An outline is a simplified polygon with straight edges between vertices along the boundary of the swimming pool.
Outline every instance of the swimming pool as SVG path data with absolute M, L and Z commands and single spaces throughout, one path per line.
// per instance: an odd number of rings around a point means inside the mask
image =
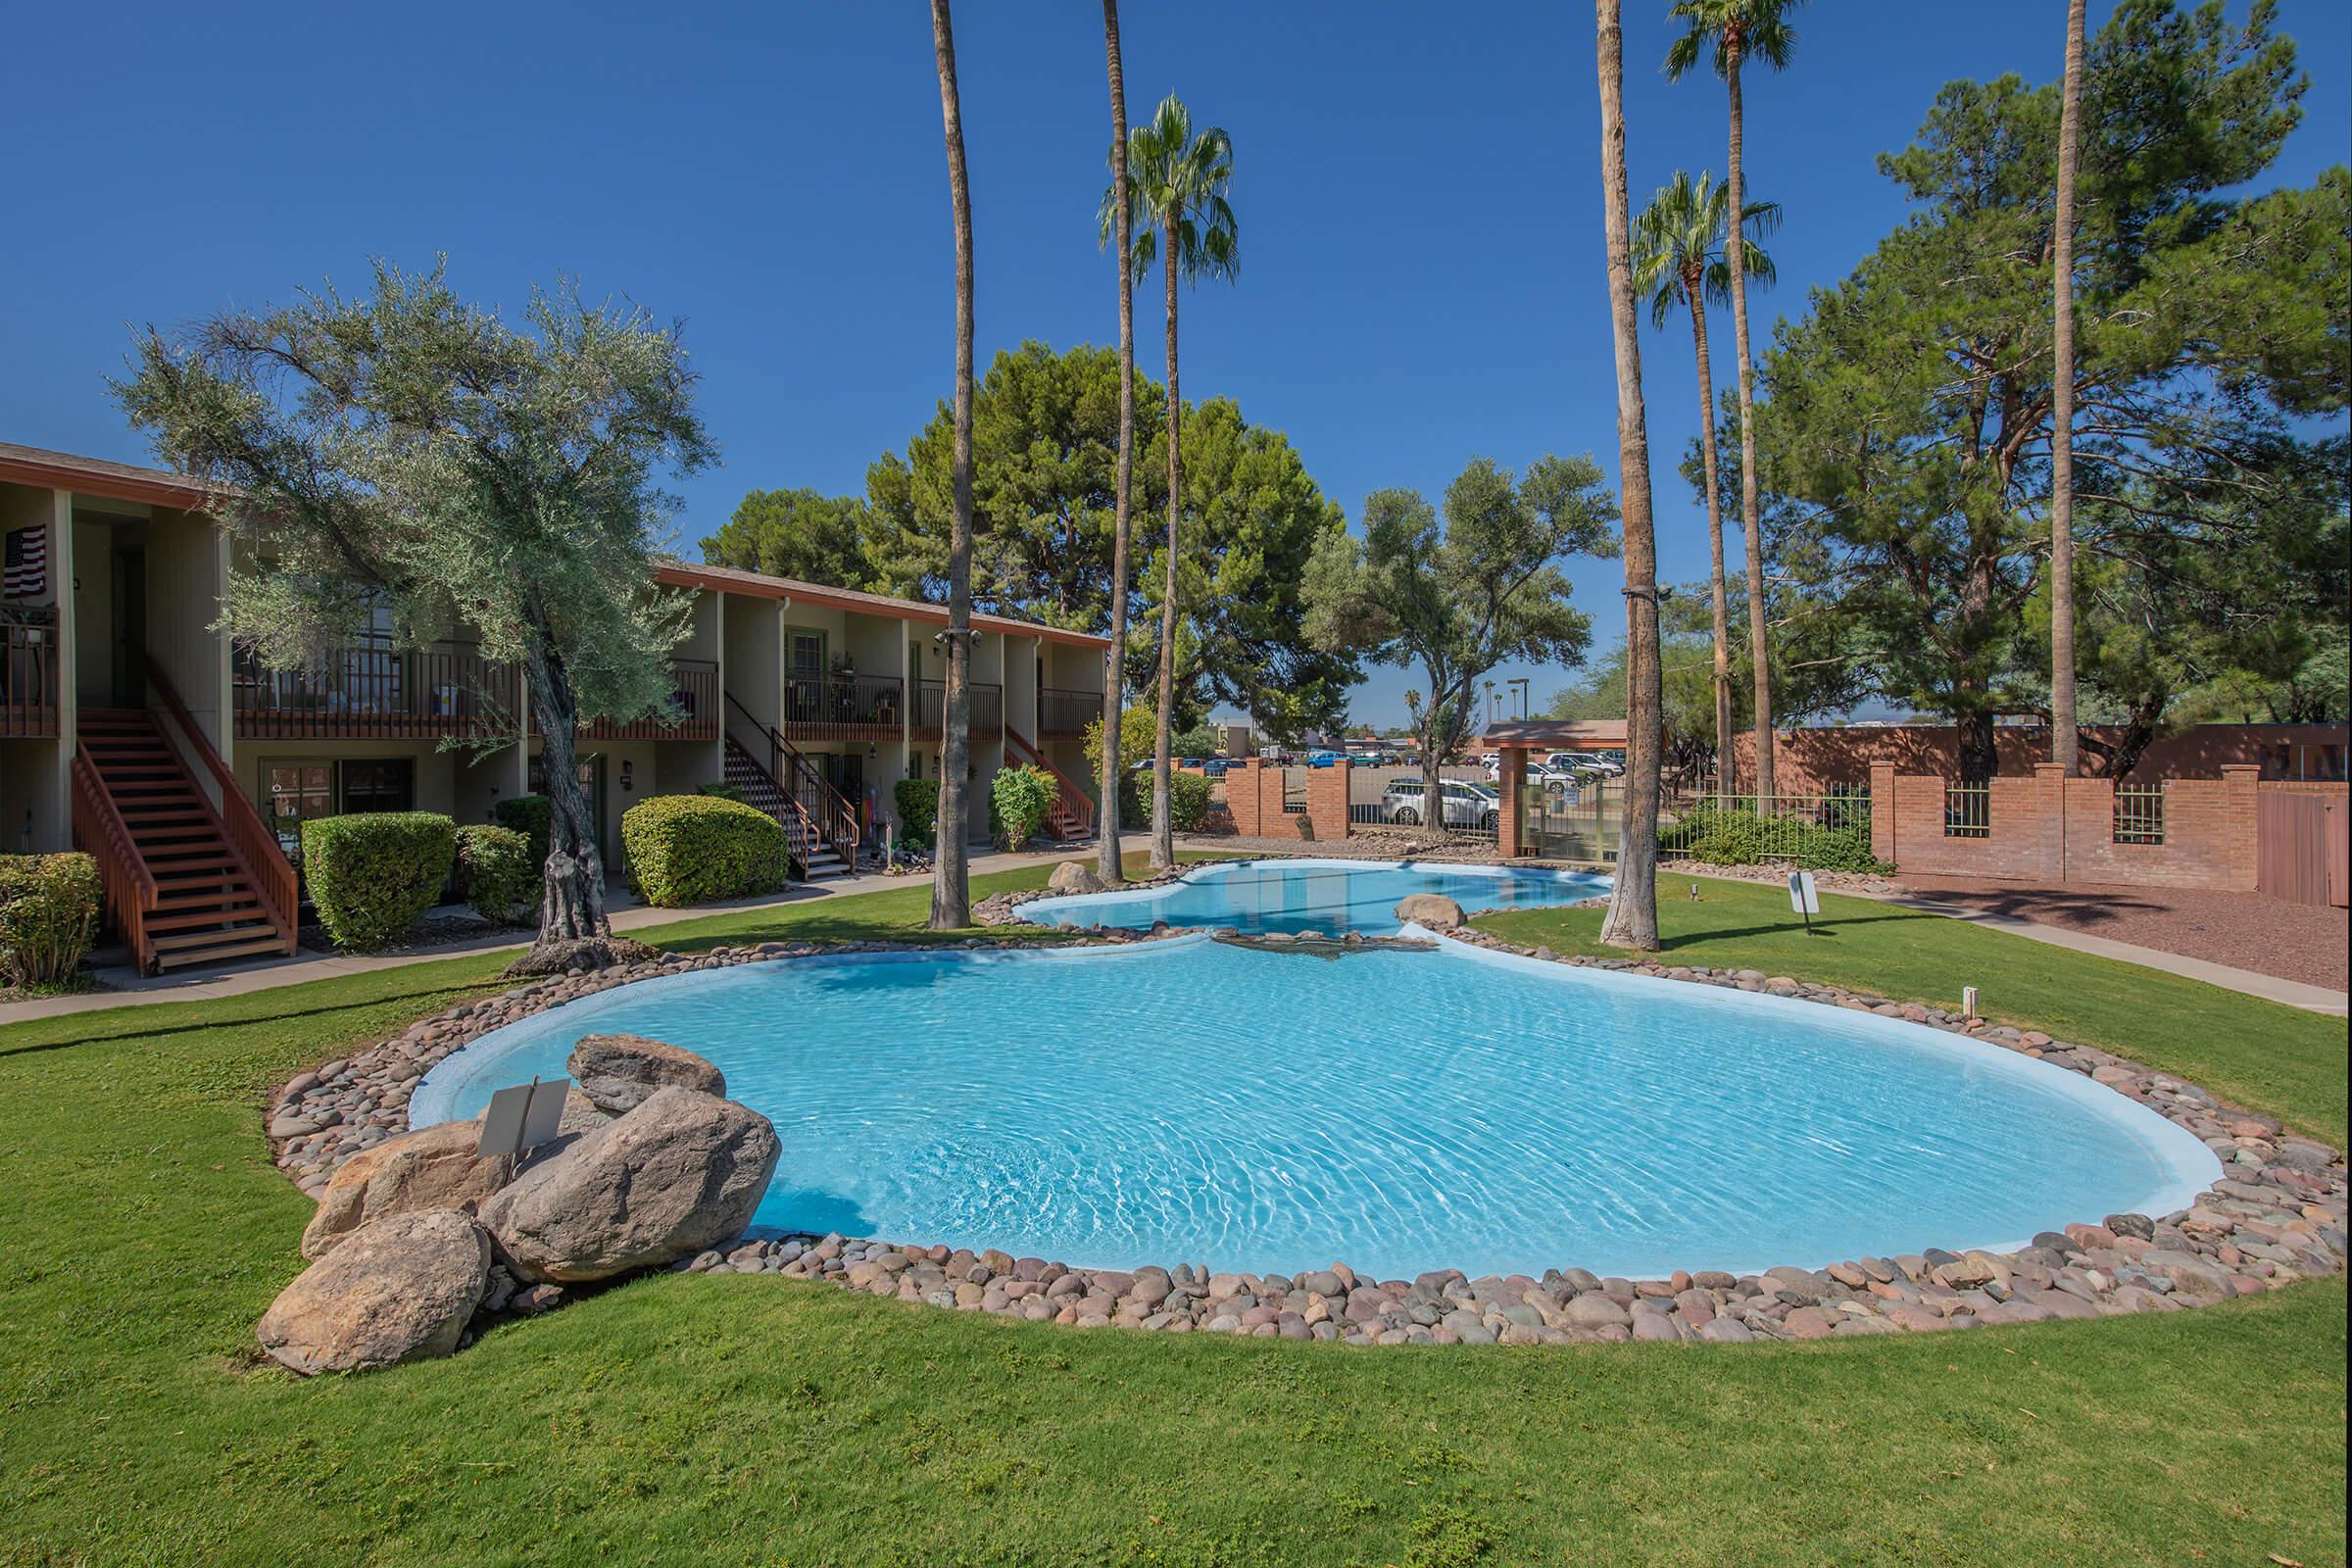
M 1190 1261 L 1237 1271 L 1320 1267 L 1336 1259 L 1384 1278 L 1453 1266 L 1473 1275 L 1573 1266 L 1635 1278 L 1710 1267 L 1740 1271 L 1938 1247 L 2008 1249 L 2064 1220 L 2183 1208 L 2221 1170 L 2195 1136 L 2065 1069 L 1924 1026 L 1804 1003 L 1511 957 L 1457 943 L 1325 960 L 1183 937 L 1133 947 L 841 956 L 699 971 L 620 987 L 496 1030 L 434 1067 L 411 1104 L 416 1125 L 475 1113 L 499 1085 L 563 1073 L 570 1045 L 588 1032 L 641 1032 L 699 1052 L 725 1070 L 731 1094 L 773 1118 L 784 1152 L 758 1225 L 935 1243 L 1114 1267 Z
M 1160 920 L 1172 926 L 1234 928 L 1250 934 L 1356 931 L 1391 935 L 1399 928 L 1394 908 L 1409 893 L 1438 893 L 1453 899 L 1468 912 L 1571 904 L 1607 892 L 1612 882 L 1604 875 L 1522 866 L 1287 858 L 1276 859 L 1210 863 L 1191 870 L 1182 880 L 1153 887 L 1036 900 L 1019 907 L 1020 918 L 1036 924 L 1148 929 Z

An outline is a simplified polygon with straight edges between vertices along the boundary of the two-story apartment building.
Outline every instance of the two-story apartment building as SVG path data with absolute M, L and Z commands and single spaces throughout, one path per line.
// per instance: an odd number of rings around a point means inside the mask
M 301 673 L 269 672 L 215 629 L 233 547 L 186 478 L 168 472 L 0 443 L 0 536 L 9 546 L 0 601 L 0 853 L 80 848 L 98 856 L 108 878 L 110 913 L 145 965 L 171 967 L 291 951 L 300 891 L 293 861 L 303 819 L 338 812 L 417 808 L 483 822 L 499 800 L 540 789 L 540 753 L 517 673 L 463 638 L 417 650 L 364 636 Z M 722 568 L 672 563 L 658 577 L 692 598 L 691 632 L 672 657 L 674 715 L 652 720 L 584 720 L 577 739 L 609 863 L 619 864 L 619 815 L 638 800 L 727 782 L 785 824 L 811 875 L 846 867 L 858 846 L 894 826 L 897 780 L 938 776 L 944 702 L 944 607 Z M 1093 830 L 1082 735 L 1102 707 L 1107 639 L 1003 617 L 976 615 L 970 776 L 981 786 L 1006 762 L 1034 761 L 1061 775 L 1063 802 L 1053 826 L 1067 837 Z

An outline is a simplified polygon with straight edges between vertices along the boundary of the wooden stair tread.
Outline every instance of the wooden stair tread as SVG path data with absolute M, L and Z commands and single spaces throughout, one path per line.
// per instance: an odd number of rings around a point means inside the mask
M 224 902 L 214 906 L 171 913 L 155 913 L 144 921 L 147 931 L 175 930 L 207 924 L 226 924 L 241 921 L 269 919 L 268 913 L 258 902 Z
M 233 957 L 264 954 L 286 956 L 292 953 L 292 943 L 271 931 L 265 938 L 239 942 L 217 948 L 187 949 L 158 955 L 156 962 L 159 968 L 168 969 L 224 960 Z
M 150 944 L 158 953 L 191 951 L 196 949 L 217 947 L 231 941 L 243 941 L 266 935 L 276 939 L 275 928 L 263 917 L 253 916 L 244 924 L 218 931 L 187 931 L 176 934 L 151 938 Z M 260 918 L 261 923 L 258 927 L 250 922 Z

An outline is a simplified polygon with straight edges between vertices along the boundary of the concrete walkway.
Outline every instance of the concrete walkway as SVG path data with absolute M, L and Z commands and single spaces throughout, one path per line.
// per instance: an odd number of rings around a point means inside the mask
M 385 955 L 333 955 L 306 952 L 223 973 L 141 975 L 125 963 L 92 971 L 107 990 L 0 1004 L 0 1025 L 124 1006 L 216 1001 L 334 977 L 398 968 L 476 953 L 523 949 L 528 937 L 512 931 L 492 931 Z M 884 889 L 928 886 L 927 875 L 888 876 L 873 871 L 815 883 L 796 883 L 776 894 L 681 909 L 657 908 L 637 903 L 622 884 L 614 884 L 608 891 L 610 919 L 615 933 L 633 933 L 726 913 L 808 903 Z M 985 852 L 976 848 L 968 865 L 972 875 L 1055 863 L 1072 856 L 1070 851 L 1037 855 Z

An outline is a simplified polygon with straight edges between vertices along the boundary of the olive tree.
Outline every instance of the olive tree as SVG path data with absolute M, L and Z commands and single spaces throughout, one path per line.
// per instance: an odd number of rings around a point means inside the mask
M 149 326 L 116 397 L 164 459 L 211 487 L 209 506 L 236 543 L 220 627 L 271 669 L 311 665 L 381 614 L 408 647 L 472 626 L 486 661 L 519 665 L 543 754 L 552 819 L 537 945 L 518 967 L 611 960 L 597 830 L 575 767 L 574 730 L 583 714 L 628 719 L 666 713 L 672 701 L 667 657 L 685 634 L 689 602 L 655 583 L 657 534 L 674 505 L 653 482 L 658 467 L 684 474 L 715 456 L 691 404 L 694 382 L 673 327 L 657 325 L 642 310 L 585 305 L 571 285 L 533 294 L 520 328 L 458 298 L 441 268 L 412 275 L 379 262 L 366 293 L 303 292 L 286 308 L 219 314 L 170 337 Z

